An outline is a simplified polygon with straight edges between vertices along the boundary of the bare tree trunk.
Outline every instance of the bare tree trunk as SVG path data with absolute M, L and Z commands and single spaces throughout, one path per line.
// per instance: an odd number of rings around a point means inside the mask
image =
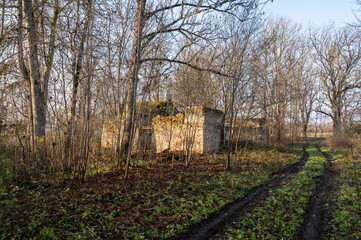
M 132 138 L 131 133 L 133 132 L 135 113 L 136 92 L 137 88 L 138 78 L 138 74 L 141 63 L 140 62 L 141 53 L 142 33 L 144 25 L 145 19 L 145 8 L 146 0 L 137 0 L 137 10 L 135 23 L 134 30 L 134 35 L 132 47 L 132 53 L 130 65 L 129 78 L 130 83 L 126 101 L 125 114 L 125 118 L 124 133 L 122 147 L 123 159 L 126 159 L 125 178 L 129 177 L 128 176 L 128 171 L 130 163 L 131 148 L 131 144 Z
M 20 27 L 16 28 L 18 29 L 17 42 L 17 56 L 19 68 L 21 74 L 23 78 L 26 82 L 27 94 L 28 94 L 27 107 L 28 122 L 27 131 L 28 135 L 29 149 L 31 149 L 31 152 L 34 152 L 34 131 L 33 116 L 32 103 L 29 73 L 27 68 L 25 64 L 23 49 L 23 27 L 22 29 L 23 21 L 23 15 L 22 0 L 18 0 L 18 23 Z
M 0 44 L 2 40 L 3 40 L 4 34 L 4 27 L 5 11 L 5 0 L 3 0 L 2 7 L 2 12 L 1 23 L 0 38 Z
M 230 115 L 230 121 L 228 141 L 227 158 L 226 165 L 226 169 L 230 169 L 231 167 L 231 155 L 232 147 L 233 133 L 233 129 L 234 111 L 234 106 L 235 96 L 238 85 L 238 83 L 234 76 L 233 78 L 232 81 L 232 89 L 230 101 L 230 109 L 229 107 Z
M 341 135 L 341 119 L 342 111 L 340 106 L 334 106 L 333 117 L 333 134 L 334 136 L 338 136 Z
M 60 9 L 59 8 L 59 0 L 56 0 L 55 3 L 53 16 L 51 24 L 51 29 L 49 47 L 48 55 L 45 60 L 45 66 L 43 79 L 44 83 L 43 85 L 44 87 L 44 96 L 45 106 L 47 106 L 48 92 L 48 87 L 50 75 L 53 63 L 53 61 L 55 50 L 55 42 L 56 26 L 59 14 Z
M 24 17 L 27 29 L 27 37 L 29 69 L 31 97 L 33 114 L 33 119 L 35 134 L 35 148 L 37 152 L 41 164 L 45 164 L 45 146 L 46 148 L 45 139 L 45 126 L 46 122 L 44 93 L 40 81 L 40 66 L 38 58 L 37 39 L 36 32 L 36 28 L 34 20 L 34 15 L 32 3 L 32 0 L 23 0 L 23 9 L 25 17 Z
M 69 154 L 71 143 L 71 139 L 73 131 L 73 127 L 75 119 L 75 115 L 77 100 L 77 96 L 78 88 L 80 80 L 80 74 L 82 67 L 82 63 L 84 56 L 84 51 L 85 43 L 91 10 L 92 0 L 88 0 L 88 4 L 86 12 L 85 20 L 84 25 L 82 31 L 80 43 L 79 50 L 78 54 L 75 60 L 76 62 L 74 71 L 73 76 L 73 84 L 71 100 L 70 111 L 70 117 L 67 123 L 67 129 L 65 133 L 63 161 L 63 168 L 64 172 L 68 172 L 70 169 L 70 163 Z
M 308 124 L 307 123 L 303 123 L 303 137 L 307 138 L 307 136 Z
M 231 114 L 230 119 L 229 132 L 228 141 L 227 154 L 226 169 L 230 169 L 231 168 L 230 163 L 231 165 L 231 150 L 232 146 L 233 130 L 233 119 L 234 111 L 233 106 L 234 98 L 234 94 L 233 94 L 231 102 L 230 110 Z

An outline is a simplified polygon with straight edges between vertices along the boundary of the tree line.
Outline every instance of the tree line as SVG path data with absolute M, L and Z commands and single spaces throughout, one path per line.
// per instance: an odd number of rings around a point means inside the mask
M 180 111 L 187 106 L 200 105 L 223 110 L 231 128 L 238 124 L 238 119 L 264 118 L 266 122 L 266 141 L 278 143 L 295 141 L 306 135 L 313 113 L 320 113 L 332 119 L 334 136 L 342 134 L 342 123 L 360 120 L 360 74 L 361 40 L 358 26 L 335 27 L 331 25 L 320 28 L 304 29 L 299 25 L 285 18 L 269 18 L 264 15 L 264 7 L 270 2 L 257 0 L 205 0 L 201 1 L 169 0 L 162 1 L 152 0 L 105 1 L 101 0 L 62 1 L 56 0 L 2 0 L 0 4 L 1 21 L 0 38 L 0 118 L 2 126 L 1 134 L 5 134 L 5 126 L 22 123 L 25 127 L 23 138 L 17 137 L 15 142 L 23 147 L 24 161 L 32 162 L 41 167 L 61 170 L 66 173 L 77 172 L 84 175 L 89 160 L 100 158 L 102 126 L 106 120 L 117 119 L 125 127 L 118 149 L 114 149 L 114 159 L 122 158 L 126 171 L 131 163 L 131 152 L 136 122 L 141 111 L 136 106 L 136 102 L 171 100 Z M 231 148 L 228 144 L 228 157 Z

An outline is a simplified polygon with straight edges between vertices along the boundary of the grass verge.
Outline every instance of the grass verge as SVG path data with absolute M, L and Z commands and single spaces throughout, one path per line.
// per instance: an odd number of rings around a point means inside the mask
M 314 146 L 307 149 L 309 155 L 309 159 L 301 172 L 285 185 L 271 192 L 270 196 L 265 200 L 260 202 L 257 207 L 247 214 L 240 220 L 227 228 L 224 234 L 216 236 L 215 239 L 289 239 L 293 237 L 302 223 L 304 213 L 312 193 L 316 186 L 316 178 L 322 175 L 323 173 L 326 160 L 318 150 Z
M 332 156 L 334 161 L 334 166 L 337 173 L 335 180 L 335 189 L 331 201 L 333 208 L 332 219 L 329 228 L 325 237 L 328 239 L 361 239 L 361 167 L 361 163 L 360 159 L 355 159 L 349 154 L 339 151 L 332 151 L 325 148 L 325 152 Z

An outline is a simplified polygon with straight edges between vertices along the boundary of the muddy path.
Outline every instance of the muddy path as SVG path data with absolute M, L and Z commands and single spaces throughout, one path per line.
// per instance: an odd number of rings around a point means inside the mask
M 304 166 L 308 159 L 308 154 L 305 147 L 303 147 L 303 154 L 299 162 L 293 164 L 272 176 L 270 181 L 253 189 L 243 198 L 237 199 L 223 207 L 218 213 L 211 216 L 192 226 L 189 231 L 171 239 L 177 240 L 194 239 L 208 239 L 218 233 L 222 231 L 226 225 L 239 218 L 246 212 L 256 206 L 259 201 L 267 198 L 269 191 L 278 187 L 289 181 L 291 177 L 295 176 Z
M 321 151 L 320 147 L 316 145 L 317 148 L 323 155 L 327 160 L 325 167 L 324 173 L 317 181 L 316 189 L 314 190 L 313 195 L 310 201 L 304 217 L 303 223 L 299 231 L 296 235 L 295 240 L 307 239 L 321 239 L 323 234 L 323 230 L 327 225 L 328 220 L 330 214 L 324 204 L 332 190 L 332 180 L 333 182 L 335 172 L 332 165 L 332 157 L 326 153 Z

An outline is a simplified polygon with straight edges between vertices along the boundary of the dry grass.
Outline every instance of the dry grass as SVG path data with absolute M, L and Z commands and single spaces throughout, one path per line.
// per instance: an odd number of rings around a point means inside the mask
M 343 135 L 338 135 L 340 136 L 333 136 L 327 137 L 326 141 L 325 142 L 327 146 L 333 149 L 343 149 L 348 148 L 351 146 L 351 142 L 349 138 L 347 136 Z

